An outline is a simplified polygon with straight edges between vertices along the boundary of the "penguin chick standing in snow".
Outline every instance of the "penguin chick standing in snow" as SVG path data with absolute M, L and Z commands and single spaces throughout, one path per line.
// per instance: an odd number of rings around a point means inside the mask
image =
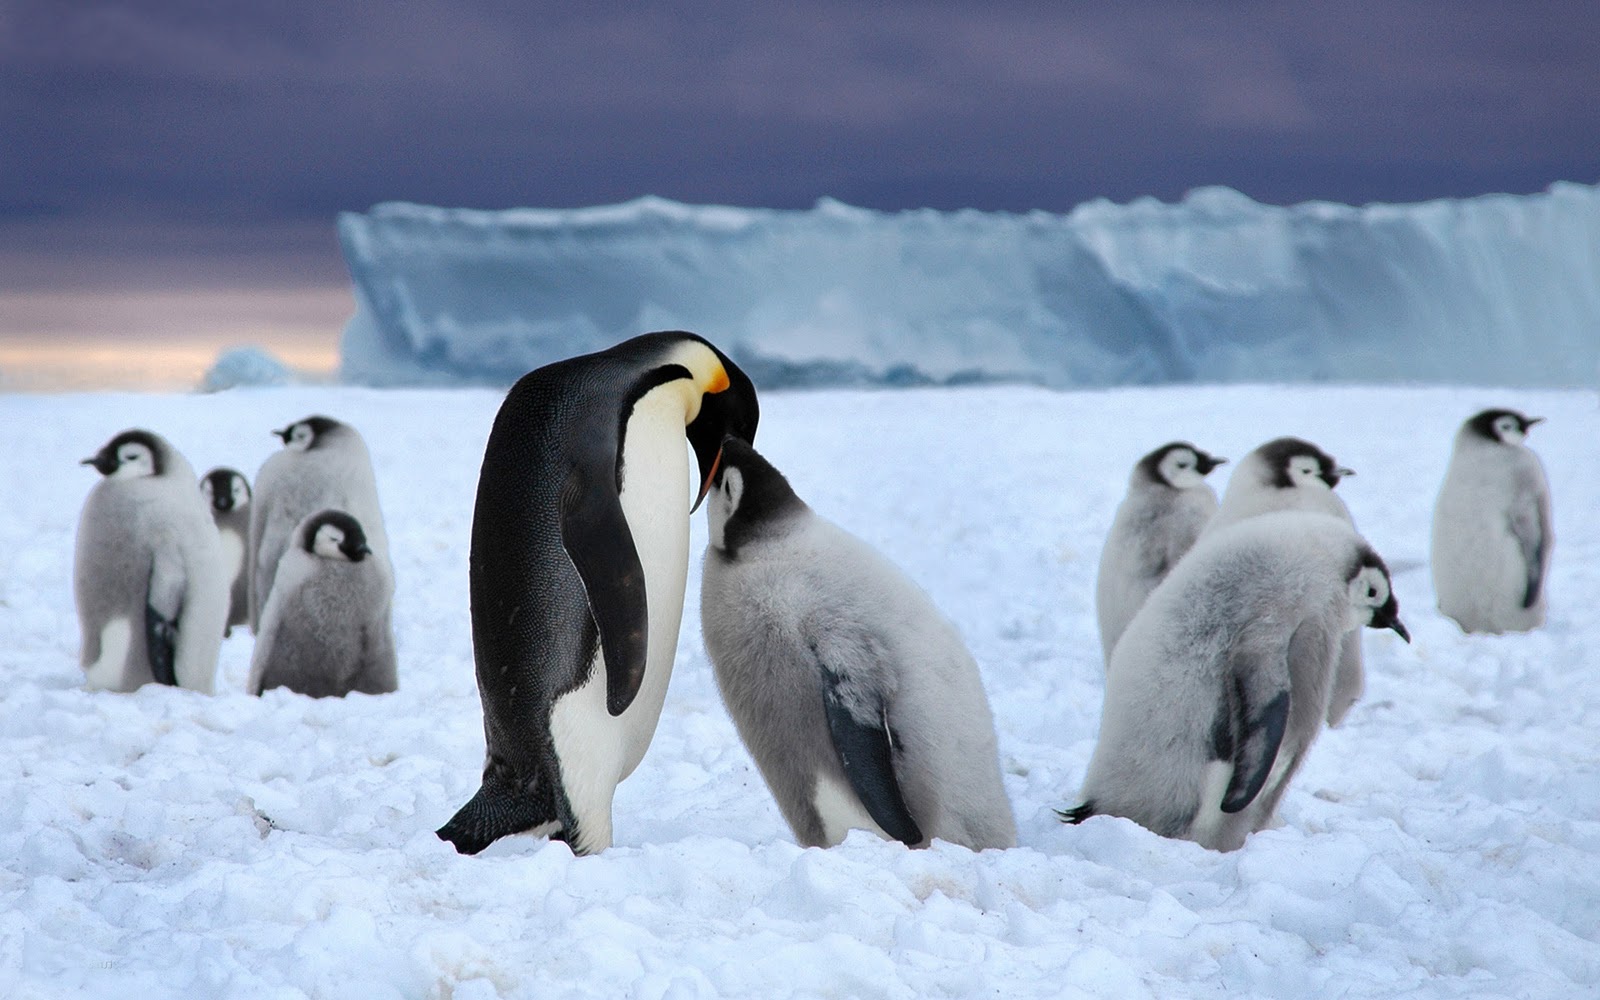
M 325 510 L 308 516 L 295 529 L 292 546 L 282 555 L 254 649 L 247 691 L 255 695 L 278 686 L 314 697 L 341 697 L 353 691 L 370 694 L 388 693 L 397 690 L 397 670 L 391 618 L 393 578 L 385 557 L 371 549 L 361 523 L 343 511 Z
M 1354 527 L 1353 517 L 1342 499 L 1332 491 L 1343 478 L 1355 474 L 1313 443 L 1296 437 L 1281 437 L 1265 443 L 1245 457 L 1230 478 L 1217 513 L 1202 531 L 1203 535 L 1250 517 L 1273 511 L 1294 510 L 1325 513 L 1342 519 Z M 1329 699 L 1327 723 L 1337 727 L 1364 691 L 1364 662 L 1360 627 L 1354 629 L 1342 641 L 1340 660 Z
M 1082 805 L 1061 815 L 1073 823 L 1101 813 L 1129 818 L 1163 836 L 1188 839 L 1215 850 L 1236 850 L 1250 832 L 1264 828 L 1321 727 L 1342 636 L 1353 627 L 1391 628 L 1409 642 L 1383 561 L 1347 523 L 1330 515 L 1290 511 L 1261 515 L 1205 536 L 1146 601 L 1116 647 L 1108 675 L 1099 736 L 1081 793 Z
M 362 437 L 352 426 L 324 416 L 310 416 L 275 432 L 284 441 L 284 448 L 267 459 L 258 472 L 251 510 L 249 546 L 250 598 L 250 626 L 258 634 L 261 615 L 268 600 L 280 558 L 288 547 L 295 527 L 309 514 L 325 509 L 346 510 L 362 524 L 371 549 L 388 559 L 389 551 L 370 455 Z
M 1435 510 L 1432 528 L 1432 574 L 1440 611 L 1457 622 L 1465 632 L 1529 631 L 1542 625 L 1546 616 L 1546 584 L 1553 541 L 1550 492 L 1541 461 L 1523 442 L 1530 427 L 1542 420 L 1504 409 L 1490 409 L 1471 417 L 1460 429 Z
M 637 337 L 604 351 L 561 361 L 528 373 L 509 391 L 487 440 L 474 511 L 470 563 L 472 632 L 487 751 L 479 792 L 437 833 L 463 853 L 477 853 L 499 837 L 526 832 L 561 837 L 580 855 L 611 845 L 613 790 L 641 762 L 659 718 L 676 649 L 688 563 L 690 488 L 686 435 L 699 465 L 700 498 L 709 486 L 726 434 L 750 440 L 759 421 L 756 393 L 747 375 L 709 342 L 689 332 L 662 332 Z
M 1130 476 L 1127 495 L 1118 508 L 1100 560 L 1096 588 L 1096 607 L 1104 659 L 1109 663 L 1116 642 L 1149 593 L 1189 549 L 1218 507 L 1217 496 L 1204 477 L 1227 459 L 1214 457 L 1185 442 L 1172 442 L 1149 453 L 1136 464 Z
M 220 537 L 226 577 L 231 582 L 229 611 L 224 636 L 229 635 L 233 626 L 247 623 L 249 614 L 246 554 L 248 550 L 250 487 L 242 473 L 230 468 L 215 468 L 200 479 L 200 490 L 209 507 Z
M 198 492 L 192 467 L 163 437 L 136 428 L 119 433 L 93 457 L 82 460 L 105 476 L 90 492 L 81 514 L 76 540 L 74 587 L 82 634 L 81 661 L 90 688 L 129 691 L 152 681 L 211 693 L 227 615 L 228 590 L 219 535 Z
M 831 847 L 856 827 L 918 847 L 938 838 L 978 849 L 1015 846 L 1016 827 L 1000 774 L 993 720 L 976 664 L 953 625 L 939 613 L 926 594 L 876 551 L 809 509 L 794 493 L 785 478 L 750 446 L 729 440 L 706 508 L 710 535 L 702 583 L 702 630 L 723 700 L 799 844 Z

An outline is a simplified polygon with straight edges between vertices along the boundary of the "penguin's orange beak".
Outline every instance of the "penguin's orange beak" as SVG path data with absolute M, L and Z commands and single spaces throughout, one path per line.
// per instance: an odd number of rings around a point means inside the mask
M 696 497 L 690 509 L 690 514 L 695 513 L 708 494 L 719 470 L 723 455 L 723 449 L 719 446 L 709 468 L 705 473 L 703 481 Z

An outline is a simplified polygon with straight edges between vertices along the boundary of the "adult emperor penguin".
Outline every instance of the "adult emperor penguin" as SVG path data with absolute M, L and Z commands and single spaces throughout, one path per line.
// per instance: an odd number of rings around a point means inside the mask
M 688 564 L 689 470 L 685 434 L 697 458 L 702 499 L 722 451 L 724 435 L 753 439 L 759 417 L 755 389 L 746 374 L 707 340 L 688 332 L 660 332 L 637 337 L 603 351 L 550 364 L 527 374 L 510 390 L 496 417 L 486 446 L 474 511 L 470 563 L 472 634 L 487 748 L 481 788 L 437 834 L 463 853 L 476 853 L 500 837 L 527 831 L 561 838 L 578 854 L 603 850 L 612 840 L 611 806 L 615 786 L 635 769 L 654 734 L 675 652 Z
M 1189 549 L 1218 508 L 1217 496 L 1204 477 L 1227 459 L 1214 457 L 1187 442 L 1179 441 L 1163 445 L 1141 458 L 1130 475 L 1127 495 L 1118 508 L 1099 563 L 1096 590 L 1096 607 L 1104 659 L 1109 663 L 1115 643 L 1146 597 Z
M 1544 624 L 1546 614 L 1546 584 L 1553 541 L 1550 492 L 1544 469 L 1537 455 L 1523 443 L 1530 427 L 1542 420 L 1504 409 L 1489 409 L 1471 417 L 1460 429 L 1435 509 L 1432 530 L 1432 573 L 1440 611 L 1457 622 L 1464 631 L 1496 633 L 1530 630 Z
M 89 688 L 128 691 L 153 681 L 211 693 L 227 615 L 228 590 L 219 535 L 199 494 L 191 465 L 162 437 L 146 430 L 133 429 L 118 434 L 83 464 L 93 465 L 104 477 L 91 491 L 82 510 L 76 540 L 74 587 L 82 634 L 81 661 Z
M 710 543 L 704 562 L 701 615 L 704 638 L 723 700 L 795 837 L 804 846 L 834 846 L 854 827 L 918 847 L 938 838 L 978 849 L 1015 846 L 1017 829 L 1001 778 L 993 720 L 977 666 L 958 633 L 924 592 L 874 549 L 818 515 L 796 496 L 785 477 L 751 447 L 729 440 L 707 504 Z
M 1409 642 L 1383 561 L 1346 521 L 1326 514 L 1289 511 L 1260 515 L 1204 536 L 1165 581 L 1153 591 L 1116 646 L 1108 675 L 1099 735 L 1077 808 L 1061 815 L 1073 823 L 1101 813 L 1129 818 L 1163 836 L 1193 840 L 1211 849 L 1232 850 L 1270 822 L 1281 797 L 1323 724 L 1331 672 L 1335 669 L 1342 636 L 1353 627 L 1391 628 Z
M 397 689 L 397 673 L 391 614 L 394 585 L 387 558 L 371 549 L 361 523 L 344 511 L 324 510 L 304 518 L 293 532 L 293 544 L 282 555 L 273 586 L 262 615 L 247 685 L 248 692 L 259 696 L 266 688 L 283 687 L 314 697 L 343 696 L 353 691 L 370 694 L 388 693 Z
M 250 625 L 259 634 L 260 618 L 271 591 L 279 560 L 289 545 L 294 528 L 309 514 L 325 509 L 345 510 L 362 524 L 370 547 L 387 559 L 389 551 L 370 455 L 361 434 L 347 424 L 325 416 L 312 415 L 274 432 L 284 441 L 284 448 L 267 459 L 257 474 L 250 521 Z
M 1318 446 L 1298 437 L 1281 437 L 1262 444 L 1243 459 L 1230 478 L 1216 514 L 1203 530 L 1204 534 L 1266 512 L 1292 510 L 1319 512 L 1338 517 L 1355 526 L 1348 507 L 1333 490 L 1343 478 L 1355 474 Z M 1337 727 L 1364 691 L 1364 663 L 1360 628 L 1353 628 L 1344 639 L 1328 705 L 1328 725 Z
M 220 537 L 226 576 L 231 581 L 229 610 L 224 635 L 230 634 L 233 626 L 247 623 L 249 616 L 246 556 L 248 549 L 251 492 L 248 482 L 242 473 L 230 468 L 214 468 L 200 479 L 200 490 L 209 507 Z

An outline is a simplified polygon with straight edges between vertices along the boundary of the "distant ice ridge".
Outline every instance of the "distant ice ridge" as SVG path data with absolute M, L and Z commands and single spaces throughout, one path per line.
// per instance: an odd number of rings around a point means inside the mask
M 1325 203 L 1269 207 L 1227 188 L 1196 189 L 1179 203 L 1091 201 L 1067 214 L 863 210 L 825 199 L 808 211 L 691 206 L 656 198 L 584 209 L 453 210 L 393 202 L 341 216 L 338 224 L 359 307 L 343 333 L 341 377 L 370 384 L 508 383 L 533 367 L 654 329 L 694 329 L 729 351 L 761 385 L 918 384 L 1016 379 L 1056 386 L 1263 381 L 1418 382 L 1536 386 L 1592 385 L 1600 362 L 1600 187 L 1560 183 L 1541 194 L 1356 207 Z

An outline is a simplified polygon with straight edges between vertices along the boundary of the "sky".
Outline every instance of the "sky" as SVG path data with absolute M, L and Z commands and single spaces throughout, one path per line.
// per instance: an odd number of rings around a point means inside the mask
M 1197 185 L 1226 184 L 1266 203 L 1405 201 L 1543 189 L 1556 180 L 1600 181 L 1600 6 L 1591 0 L 1434 2 L 1122 0 L 1118 4 L 965 0 L 909 4 L 841 2 L 550 4 L 512 0 L 422 0 L 383 5 L 316 0 L 241 3 L 224 0 L 0 0 L 0 338 L 149 335 L 173 315 L 169 292 L 250 288 L 281 334 L 312 337 L 348 307 L 331 292 L 346 280 L 332 224 L 336 213 L 394 199 L 475 208 L 601 205 L 650 194 L 691 202 L 803 209 L 824 195 L 864 207 L 1066 211 L 1089 199 L 1177 198 Z M 185 312 L 180 328 L 216 326 L 215 303 Z M 308 311 L 304 290 L 317 289 L 331 313 Z

